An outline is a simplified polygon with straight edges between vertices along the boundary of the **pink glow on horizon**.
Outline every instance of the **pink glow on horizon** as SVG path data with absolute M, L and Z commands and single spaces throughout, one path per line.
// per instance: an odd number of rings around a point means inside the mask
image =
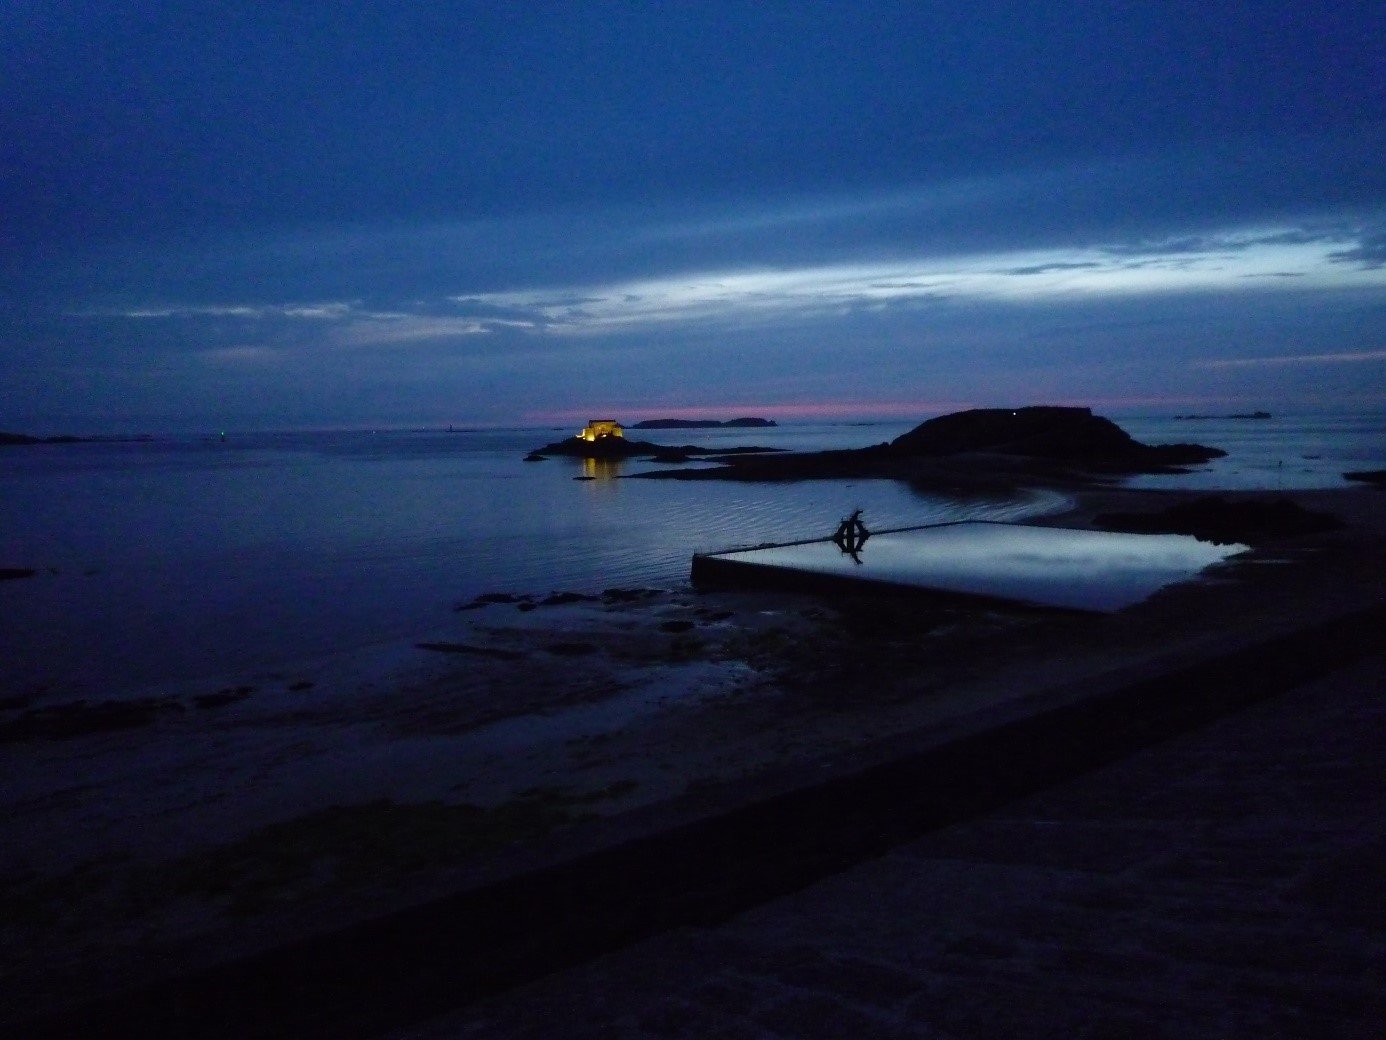
M 927 401 L 899 401 L 883 402 L 861 401 L 826 401 L 818 402 L 691 406 L 610 405 L 580 410 L 569 409 L 528 413 L 524 418 L 536 421 L 585 421 L 591 417 L 626 416 L 631 422 L 665 418 L 723 420 L 746 417 L 800 419 L 889 418 L 897 417 L 910 418 L 961 410 L 979 406 L 973 402 Z
M 581 410 L 570 409 L 530 412 L 524 417 L 528 421 L 582 423 L 594 417 L 614 417 L 631 423 L 648 419 L 683 419 L 724 420 L 744 417 L 795 420 L 894 419 L 922 420 L 932 416 L 982 407 L 1019 407 L 1018 403 L 944 400 L 885 401 L 844 400 L 832 401 L 691 406 L 627 405 L 606 404 Z M 1119 397 L 1047 398 L 1022 403 L 1120 410 L 1228 406 L 1262 406 L 1262 400 L 1202 395 L 1152 395 Z

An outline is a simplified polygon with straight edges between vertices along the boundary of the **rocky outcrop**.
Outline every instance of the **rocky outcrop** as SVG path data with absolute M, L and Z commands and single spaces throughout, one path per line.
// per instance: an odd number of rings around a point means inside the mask
M 1370 470 L 1366 471 L 1353 471 L 1344 473 L 1343 476 L 1347 479 L 1355 481 L 1373 484 L 1380 487 L 1386 487 L 1386 470 Z
M 691 445 L 670 446 L 619 437 L 602 437 L 590 442 L 577 436 L 544 446 L 531 453 L 527 460 L 539 456 L 559 456 L 600 459 L 652 458 L 658 461 L 686 461 L 691 456 L 757 455 L 780 452 L 784 449 L 755 446 L 743 446 L 727 448 L 708 448 Z
M 632 474 L 639 477 L 691 480 L 722 479 L 757 481 L 870 478 L 906 480 L 932 489 L 969 490 L 1001 490 L 1052 483 L 1064 485 L 1116 475 L 1153 472 L 1180 472 L 1180 467 L 1201 464 L 1226 453 L 1218 449 L 1194 444 L 1144 445 L 1109 420 L 1092 414 L 1091 409 L 1041 406 L 1016 409 L 982 409 L 954 413 L 926 421 L 895 440 L 857 449 L 720 458 L 721 466 Z
M 1247 500 L 1231 501 L 1215 495 L 1179 504 L 1158 512 L 1101 514 L 1093 518 L 1093 525 L 1108 530 L 1139 533 L 1171 533 L 1192 535 L 1202 540 L 1222 544 L 1244 543 L 1256 544 L 1269 540 L 1304 536 L 1339 529 L 1344 524 L 1334 515 L 1307 510 L 1289 500 Z
M 554 442 L 536 450 L 532 455 L 604 459 L 619 459 L 650 455 L 669 450 L 667 447 L 647 442 L 612 436 L 590 441 L 577 437 L 571 437 L 559 442 Z
M 128 700 L 109 700 L 97 702 L 78 701 L 27 709 L 17 716 L 0 724 L 0 744 L 34 740 L 54 740 L 69 739 L 144 726 L 162 717 L 187 711 L 185 706 L 172 697 L 151 697 Z
M 1226 454 L 1221 450 L 1193 444 L 1147 445 L 1140 443 L 1110 420 L 1093 414 L 1090 408 L 1036 406 L 1017 409 L 978 409 L 954 413 L 926 421 L 889 444 L 889 451 L 902 456 L 939 456 L 978 452 L 1062 461 L 1098 470 L 1140 471 L 1152 468 L 1200 464 Z

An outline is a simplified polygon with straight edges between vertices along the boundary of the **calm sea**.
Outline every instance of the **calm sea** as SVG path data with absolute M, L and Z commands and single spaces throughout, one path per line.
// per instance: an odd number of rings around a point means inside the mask
M 94 696 L 139 686 L 246 674 L 302 660 L 422 637 L 448 623 L 452 606 L 483 592 L 597 591 L 612 586 L 675 586 L 686 581 L 689 557 L 698 550 L 826 534 L 853 508 L 862 508 L 871 527 L 899 526 L 965 518 L 1016 519 L 1061 507 L 1058 495 L 951 500 L 890 481 L 755 484 L 616 480 L 619 467 L 582 482 L 584 464 L 578 460 L 521 461 L 525 451 L 573 431 L 534 429 L 474 432 L 350 432 L 229 435 L 226 442 L 198 438 L 0 449 L 0 566 L 38 568 L 35 578 L 0 582 L 0 682 L 7 693 Z M 1188 477 L 1138 479 L 1140 485 L 1287 487 L 1338 486 L 1343 469 L 1386 467 L 1386 419 L 1380 416 L 1229 421 L 1120 420 L 1133 435 L 1145 441 L 1193 440 L 1226 448 L 1232 456 Z M 893 438 L 912 423 L 862 425 L 786 425 L 770 430 L 656 431 L 651 440 L 714 446 L 753 443 L 796 450 L 862 446 Z

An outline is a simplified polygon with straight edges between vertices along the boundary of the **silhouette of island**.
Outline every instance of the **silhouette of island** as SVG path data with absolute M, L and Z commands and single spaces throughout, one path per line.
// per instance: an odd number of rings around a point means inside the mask
M 526 461 L 540 461 L 552 455 L 568 457 L 594 459 L 621 459 L 641 457 L 660 462 L 687 462 L 696 456 L 706 459 L 719 459 L 725 456 L 758 455 L 784 452 L 784 449 L 760 446 L 744 446 L 709 448 L 692 445 L 664 445 L 646 441 L 629 439 L 622 436 L 606 436 L 588 440 L 580 436 L 574 436 L 534 450 L 526 456 Z
M 778 426 L 775 421 L 762 418 L 746 417 L 723 421 L 711 420 L 695 420 L 670 418 L 643 420 L 627 428 L 634 429 L 690 429 L 713 428 L 766 428 Z
M 1172 418 L 1176 420 L 1208 420 L 1219 419 L 1242 420 L 1265 420 L 1273 417 L 1270 412 L 1259 410 L 1248 413 L 1235 413 L 1223 415 L 1213 415 L 1197 414 L 1177 415 Z
M 1226 455 L 1220 449 L 1194 444 L 1147 445 L 1137 441 L 1113 422 L 1084 407 L 1029 406 L 1017 409 L 975 409 L 932 418 L 892 441 L 858 449 L 725 458 L 719 467 L 641 474 L 635 476 L 693 479 L 781 480 L 856 477 L 945 480 L 957 484 L 1007 484 L 1036 479 L 1072 480 L 1095 475 L 1172 472 Z
M 945 415 L 925 422 L 890 443 L 890 450 L 897 455 L 949 455 L 964 452 L 984 452 L 1077 462 L 1094 468 L 1137 471 L 1153 466 L 1201 464 L 1226 453 L 1218 449 L 1189 444 L 1150 446 L 1139 443 L 1110 419 L 1094 415 L 1090 408 L 1034 406 L 1017 409 L 978 409 Z
M 129 436 L 100 436 L 82 437 L 71 435 L 60 435 L 41 437 L 10 432 L 0 431 L 0 446 L 13 446 L 51 444 L 144 442 L 153 440 L 153 436 L 145 434 Z

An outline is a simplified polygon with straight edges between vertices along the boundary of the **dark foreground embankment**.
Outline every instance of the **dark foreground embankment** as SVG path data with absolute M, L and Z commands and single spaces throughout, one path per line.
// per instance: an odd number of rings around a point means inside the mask
M 1332 672 L 1372 651 L 1386 618 L 1386 604 L 1378 604 L 1145 677 L 1092 682 L 1045 696 L 1046 707 L 939 744 L 902 751 L 886 761 L 800 785 L 733 811 L 671 827 L 386 917 L 300 942 L 192 976 L 77 1006 L 59 1019 L 11 1024 L 13 1036 L 369 1036 L 441 1013 L 674 927 L 713 923 L 872 857 L 936 828 L 970 817 Z

